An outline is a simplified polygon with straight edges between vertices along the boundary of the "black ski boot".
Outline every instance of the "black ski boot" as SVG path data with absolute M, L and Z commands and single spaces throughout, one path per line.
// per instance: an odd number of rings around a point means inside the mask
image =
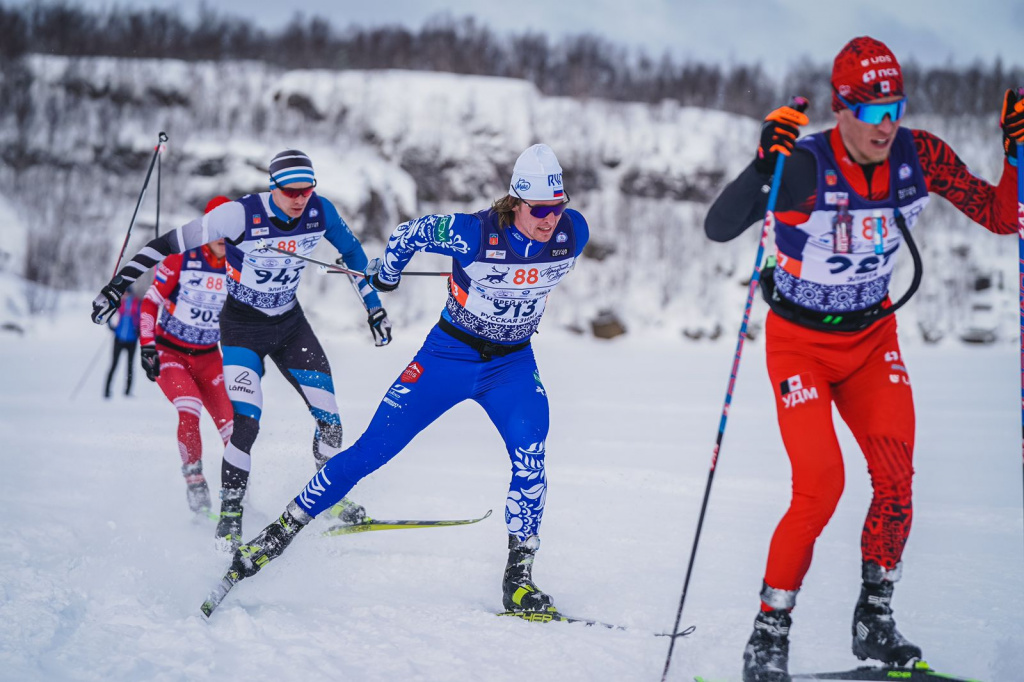
M 548 611 L 553 609 L 553 599 L 547 594 L 541 591 L 532 581 L 532 567 L 535 556 L 540 544 L 539 538 L 534 535 L 521 542 L 514 536 L 509 536 L 509 556 L 503 579 L 503 605 L 507 611 Z
M 744 651 L 743 682 L 790 682 L 788 667 L 789 630 L 791 625 L 791 615 L 786 609 L 760 611 L 755 619 L 753 632 Z
M 293 499 L 278 519 L 266 527 L 248 543 L 240 545 L 234 552 L 230 571 L 236 573 L 241 578 L 248 578 L 254 575 L 268 563 L 279 556 L 287 547 L 298 533 L 308 524 L 312 517 L 298 507 Z
M 189 465 L 183 465 L 182 472 L 185 479 L 187 499 L 190 510 L 197 515 L 208 515 L 211 508 L 211 501 L 209 489 L 202 471 L 202 461 Z
M 341 525 L 353 525 L 361 523 L 367 520 L 367 515 L 363 506 L 350 500 L 343 496 L 342 500 L 331 507 L 326 512 L 327 518 L 332 520 L 331 527 L 335 527 Z
M 217 548 L 223 551 L 235 551 L 241 543 L 242 521 L 242 499 L 246 491 L 241 488 L 222 488 L 221 493 L 221 509 L 215 533 L 215 541 Z
M 852 653 L 861 660 L 874 659 L 889 664 L 903 666 L 914 659 L 921 660 L 922 650 L 904 638 L 895 625 L 891 603 L 894 581 L 884 579 L 888 571 L 873 563 L 865 563 L 863 571 L 864 580 L 860 596 L 855 608 L 852 627 Z M 899 567 L 892 572 L 899 578 Z

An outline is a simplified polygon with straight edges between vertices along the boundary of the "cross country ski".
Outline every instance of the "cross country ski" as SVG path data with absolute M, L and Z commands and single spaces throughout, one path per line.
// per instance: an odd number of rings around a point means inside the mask
M 352 524 L 340 524 L 332 526 L 321 534 L 325 536 L 348 535 L 371 531 L 426 528 L 436 528 L 475 524 L 491 516 L 493 510 L 489 510 L 479 518 L 444 520 L 382 520 L 367 518 L 363 522 Z
M 788 678 L 794 681 L 808 681 L 843 680 L 849 682 L 893 682 L 897 681 L 914 682 L 981 682 L 979 679 L 960 677 L 935 671 L 925 661 L 917 661 L 910 667 L 880 666 L 863 666 L 847 671 L 791 674 Z M 725 682 L 725 678 L 715 678 L 696 676 L 694 682 Z

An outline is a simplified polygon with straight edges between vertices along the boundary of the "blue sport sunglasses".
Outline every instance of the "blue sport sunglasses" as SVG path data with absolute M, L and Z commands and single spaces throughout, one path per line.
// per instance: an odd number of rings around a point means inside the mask
M 907 101 L 906 97 L 896 101 L 882 104 L 874 103 L 853 104 L 849 102 L 836 92 L 837 97 L 842 104 L 851 111 L 858 120 L 874 125 L 880 124 L 888 114 L 892 122 L 899 121 L 905 114 Z

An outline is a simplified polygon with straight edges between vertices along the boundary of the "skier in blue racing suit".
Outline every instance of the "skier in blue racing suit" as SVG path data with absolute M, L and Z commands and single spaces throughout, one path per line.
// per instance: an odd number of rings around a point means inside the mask
M 532 563 L 539 545 L 538 533 L 546 496 L 545 444 L 549 423 L 548 401 L 529 342 L 543 314 L 547 297 L 580 256 L 590 233 L 581 213 L 565 208 L 570 199 L 562 187 L 562 170 L 551 148 L 540 143 L 527 149 L 516 162 L 508 193 L 490 208 L 474 214 L 430 215 L 399 225 L 391 236 L 382 261 L 376 259 L 368 269 L 372 286 L 383 293 L 397 288 L 403 268 L 417 250 L 453 256 L 448 302 L 419 352 L 390 387 L 365 433 L 350 447 L 324 465 L 275 522 L 235 552 L 231 569 L 236 580 L 252 575 L 281 552 L 304 525 L 342 499 L 357 482 L 392 459 L 421 431 L 453 406 L 470 398 L 482 406 L 501 434 L 513 466 L 505 513 L 510 552 L 503 585 L 505 609 L 515 612 L 554 611 L 553 600 L 532 582 Z

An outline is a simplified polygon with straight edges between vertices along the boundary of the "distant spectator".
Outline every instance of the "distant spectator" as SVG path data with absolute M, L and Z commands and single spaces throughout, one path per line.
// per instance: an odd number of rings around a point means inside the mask
M 121 353 L 125 350 L 128 354 L 127 375 L 125 395 L 130 397 L 133 379 L 134 356 L 138 343 L 140 327 L 141 301 L 134 295 L 132 291 L 128 290 L 122 299 L 116 317 L 111 317 L 108 323 L 108 327 L 113 330 L 115 336 L 113 349 L 112 362 L 107 378 L 105 388 L 105 398 L 111 398 L 111 386 Z

